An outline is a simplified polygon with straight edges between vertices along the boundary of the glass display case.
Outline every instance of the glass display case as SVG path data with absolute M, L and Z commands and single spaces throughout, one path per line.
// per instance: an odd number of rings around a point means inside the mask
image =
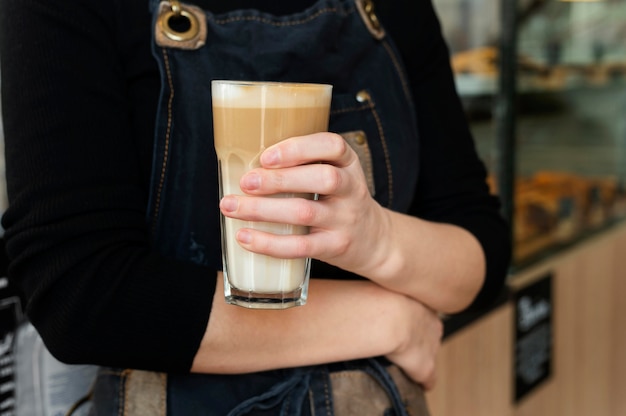
M 514 267 L 521 267 L 578 242 L 626 217 L 626 28 L 626 0 L 567 1 L 553 0 L 434 0 L 450 50 L 458 91 L 465 105 L 479 153 L 490 171 L 493 188 L 502 198 L 505 214 L 513 223 Z

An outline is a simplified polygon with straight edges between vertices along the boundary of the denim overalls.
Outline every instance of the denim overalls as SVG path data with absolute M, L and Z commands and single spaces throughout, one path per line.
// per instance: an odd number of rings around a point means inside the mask
M 156 249 L 165 255 L 207 266 L 216 270 L 221 270 L 217 169 L 217 163 L 212 140 L 211 79 L 263 80 L 326 83 L 334 85 L 329 131 L 340 133 L 359 155 L 372 195 L 382 205 L 398 211 L 406 211 L 412 200 L 418 173 L 418 141 L 415 114 L 408 85 L 399 56 L 373 12 L 370 0 L 321 0 L 305 11 L 287 16 L 275 16 L 252 10 L 242 10 L 216 15 L 189 4 L 166 3 L 150 0 L 154 32 L 153 52 L 161 70 L 162 86 L 157 118 L 152 185 L 147 219 Z M 130 370 L 102 369 L 93 395 L 98 415 L 281 415 L 408 415 L 406 408 L 415 416 L 427 415 L 421 388 L 380 358 L 242 375 L 164 374 Z M 180 14 L 184 29 L 170 31 Z M 184 276 L 172 284 L 184 284 Z M 311 277 L 317 276 L 315 262 Z

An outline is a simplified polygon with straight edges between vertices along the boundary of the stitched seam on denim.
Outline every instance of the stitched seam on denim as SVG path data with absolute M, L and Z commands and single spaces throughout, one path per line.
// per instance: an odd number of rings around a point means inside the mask
M 244 21 L 253 21 L 278 27 L 284 27 L 304 24 L 314 20 L 324 14 L 341 12 L 340 9 L 334 7 L 332 8 L 327 8 L 321 9 L 312 15 L 306 18 L 298 20 L 280 22 L 282 21 L 274 21 L 270 19 L 257 16 L 240 16 L 223 19 L 212 19 L 214 23 L 222 25 Z M 354 7 L 351 7 L 344 10 L 346 16 L 354 11 Z
M 394 66 L 399 77 L 405 94 L 407 98 L 411 103 L 413 99 L 410 92 L 410 88 L 408 87 L 408 83 L 405 76 L 404 71 L 401 66 L 396 55 L 388 42 L 382 42 L 384 47 L 391 59 Z
M 153 218 L 152 231 L 153 235 L 156 234 L 156 226 L 160 210 L 161 199 L 165 178 L 165 173 L 169 156 L 170 137 L 171 133 L 172 119 L 172 106 L 174 94 L 174 89 L 171 72 L 167 50 L 162 47 L 164 62 L 170 93 L 168 98 L 167 111 L 167 125 L 165 135 L 165 145 L 161 170 L 161 172 L 155 203 Z
M 325 377 L 324 382 L 324 393 L 326 408 L 326 412 L 327 416 L 332 416 L 333 409 L 331 409 L 330 396 L 330 391 L 329 386 L 328 379 L 329 378 Z
M 286 415 L 290 414 L 289 412 L 289 408 L 291 401 L 291 397 L 292 396 L 288 395 L 287 396 L 282 404 L 281 415 L 283 414 L 283 410 L 285 410 L 287 411 Z
M 393 191 L 393 175 L 391 167 L 390 158 L 388 148 L 381 121 L 379 116 L 375 108 L 375 105 L 372 99 L 370 97 L 371 106 L 371 110 L 377 124 L 385 158 L 385 162 L 388 174 L 389 199 L 388 203 L 388 207 L 392 206 L 394 194 Z

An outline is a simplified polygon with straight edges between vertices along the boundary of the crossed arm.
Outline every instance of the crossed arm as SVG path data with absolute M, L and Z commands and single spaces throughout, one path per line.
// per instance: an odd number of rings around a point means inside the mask
M 242 372 L 384 355 L 404 369 L 413 379 L 430 387 L 434 381 L 434 360 L 442 332 L 441 324 L 435 312 L 456 312 L 469 305 L 480 289 L 485 271 L 485 260 L 480 244 L 469 232 L 457 226 L 431 222 L 391 211 L 380 206 L 370 197 L 358 158 L 339 136 L 328 132 L 293 138 L 269 148 L 261 157 L 262 167 L 246 174 L 240 181 L 244 196 L 229 195 L 222 200 L 220 207 L 225 216 L 252 221 L 286 222 L 310 227 L 310 234 L 303 236 L 279 236 L 248 229 L 239 230 L 237 237 L 239 243 L 248 250 L 279 257 L 312 257 L 364 276 L 369 281 L 348 281 L 312 280 L 308 303 L 305 307 L 284 311 L 252 311 L 226 305 L 222 299 L 219 285 L 205 337 L 194 362 L 193 371 L 226 372 Z M 320 194 L 319 200 L 262 198 L 278 192 L 305 192 Z

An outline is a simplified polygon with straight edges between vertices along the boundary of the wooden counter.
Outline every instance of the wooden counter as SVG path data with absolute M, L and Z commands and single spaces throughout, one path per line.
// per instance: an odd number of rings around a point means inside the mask
M 438 358 L 438 385 L 427 395 L 433 416 L 615 416 L 626 415 L 626 222 L 617 225 L 510 277 L 511 292 L 515 293 L 550 273 L 553 279 L 553 349 L 551 377 L 516 403 L 514 397 L 514 358 L 515 314 L 513 302 L 506 302 L 482 318 L 447 337 Z

